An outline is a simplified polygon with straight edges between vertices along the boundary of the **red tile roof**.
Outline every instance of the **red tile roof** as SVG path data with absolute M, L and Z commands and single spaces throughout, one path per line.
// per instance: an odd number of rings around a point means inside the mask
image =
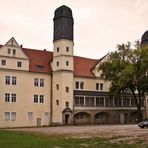
M 74 56 L 74 75 L 77 76 L 90 77 L 94 77 L 96 76 L 92 73 L 92 69 L 99 61 L 100 60 L 91 59 L 82 57 Z
M 52 69 L 50 65 L 50 63 L 53 59 L 53 52 L 47 51 L 36 50 L 34 49 L 23 48 L 23 50 L 26 55 L 29 59 L 29 71 L 32 72 L 50 73 L 52 73 Z M 86 77 L 95 77 L 95 76 L 92 72 L 92 70 L 94 67 L 100 60 L 86 58 L 82 57 L 74 56 L 74 74 L 75 76 Z M 0 49 L 2 46 L 3 45 L 0 45 Z
M 32 72 L 37 72 L 48 73 L 52 73 L 52 68 L 51 70 L 50 62 L 53 58 L 53 53 L 48 51 L 35 50 L 31 49 L 23 48 L 24 53 L 26 54 L 29 59 L 29 70 Z
M 52 73 L 52 68 L 51 70 L 50 62 L 52 61 L 53 57 L 53 52 L 37 50 L 31 49 L 23 48 L 24 53 L 28 56 L 29 60 L 29 68 L 31 72 L 37 72 L 48 73 Z M 86 77 L 94 77 L 96 76 L 92 73 L 92 69 L 99 61 L 100 60 L 86 58 L 82 57 L 74 56 L 74 74 L 75 76 Z

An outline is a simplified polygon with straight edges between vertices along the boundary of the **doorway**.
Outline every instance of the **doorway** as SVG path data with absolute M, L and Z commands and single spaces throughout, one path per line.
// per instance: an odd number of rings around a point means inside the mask
M 65 116 L 65 124 L 68 124 L 69 122 L 70 116 L 71 115 L 67 114 Z
M 120 123 L 123 124 L 125 123 L 125 117 L 124 113 L 120 113 Z
M 37 127 L 41 127 L 41 118 L 37 118 L 36 123 L 37 121 Z

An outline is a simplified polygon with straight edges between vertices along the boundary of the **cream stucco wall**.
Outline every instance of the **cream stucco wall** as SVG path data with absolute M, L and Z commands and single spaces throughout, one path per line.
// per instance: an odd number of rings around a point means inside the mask
M 71 72 L 65 71 L 61 71 L 59 72 L 55 72 L 53 75 L 53 104 L 52 106 L 53 110 L 52 121 L 53 123 L 57 123 L 62 124 L 63 120 L 62 117 L 62 113 L 63 111 L 66 107 L 66 101 L 69 102 L 69 107 L 72 111 L 73 109 L 73 73 Z M 69 89 L 69 92 L 66 92 L 66 87 L 70 88 Z M 59 91 L 56 87 L 57 83 L 59 86 Z M 56 100 L 59 100 L 59 104 L 58 106 Z
M 55 124 L 63 124 L 65 119 L 65 116 L 63 112 L 65 109 L 70 108 L 72 111 L 73 109 L 73 68 L 74 70 L 73 65 L 73 42 L 69 40 L 61 39 L 62 40 L 55 41 L 54 44 L 54 52 L 53 54 L 54 56 L 52 64 L 53 76 L 53 89 L 52 105 L 52 123 Z M 71 114 L 69 117 L 69 124 L 71 121 Z M 70 103 L 69 104 L 69 106 L 66 106 L 66 102 Z M 66 92 L 66 87 L 68 87 L 68 92 Z M 56 85 L 59 85 L 59 89 L 58 90 Z M 69 62 L 67 66 L 66 63 L 66 62 Z M 57 65 L 57 62 L 59 62 L 59 65 Z M 57 101 L 59 101 L 59 104 L 57 104 Z M 65 49 L 68 48 L 68 51 Z
M 54 57 L 64 55 L 69 55 L 69 56 L 73 55 L 73 41 L 68 40 L 64 39 L 59 39 L 61 40 L 54 41 L 54 45 L 53 43 L 54 47 Z M 66 52 L 66 47 L 69 47 L 70 51 L 69 49 L 69 52 Z M 59 47 L 59 52 L 57 52 L 57 47 Z
M 94 78 L 80 77 L 74 77 L 74 90 L 76 88 L 75 85 L 76 82 L 84 82 L 84 89 L 82 90 L 91 91 L 99 91 L 97 90 L 96 89 L 96 83 L 103 83 L 103 90 L 101 90 L 107 92 L 109 89 L 110 85 L 109 81 L 106 81 L 100 78 Z
M 17 58 L 12 58 L 0 56 L 0 62 L 2 60 L 6 60 L 6 65 L 1 65 L 0 63 L 0 68 L 7 69 L 12 69 L 21 70 L 25 70 L 29 71 L 29 60 L 25 59 Z M 22 66 L 21 67 L 17 67 L 17 62 L 22 62 Z
M 0 50 L 0 54 L 1 56 L 5 56 L 19 58 L 28 59 L 28 58 L 23 51 L 22 48 L 14 46 L 11 46 L 5 45 L 1 47 Z M 13 49 L 17 50 L 16 51 L 15 55 L 13 55 Z M 11 51 L 10 55 L 9 53 L 8 55 L 8 49 L 12 50 Z
M 0 102 L 1 105 L 0 110 L 0 127 L 13 127 L 32 126 L 36 126 L 37 124 L 37 118 L 41 118 L 41 125 L 49 125 L 50 123 L 50 119 L 49 121 L 50 115 L 50 111 L 51 91 L 51 77 L 49 74 L 35 73 L 26 72 L 20 71 L 8 70 L 4 70 L 0 69 L 0 85 L 1 83 Z M 17 84 L 15 85 L 6 85 L 5 82 L 5 78 L 6 74 L 8 76 L 16 76 L 17 78 Z M 5 121 L 5 112 L 16 112 L 16 121 Z M 5 102 L 5 93 L 16 94 L 16 102 Z M 44 87 L 35 87 L 34 84 L 34 78 L 44 79 Z M 44 95 L 44 103 L 34 103 L 34 96 L 35 94 L 40 95 Z M 33 112 L 33 120 L 31 121 L 28 120 L 28 112 Z M 45 120 L 45 112 L 49 112 L 49 118 L 47 118 L 47 116 Z
M 0 68 L 9 69 L 25 70 L 29 71 L 29 60 L 28 58 L 23 51 L 22 48 L 14 46 L 6 45 L 5 45 L 1 47 L 0 50 Z M 6 65 L 2 65 L 1 62 L 2 60 L 6 60 Z M 17 66 L 17 62 L 21 62 L 22 63 L 21 67 L 19 67 Z M 14 50 L 16 51 L 14 55 L 13 53 L 13 49 Z M 12 40 L 12 39 L 7 43 L 8 45 Z M 8 53 L 8 49 L 10 49 L 10 53 Z

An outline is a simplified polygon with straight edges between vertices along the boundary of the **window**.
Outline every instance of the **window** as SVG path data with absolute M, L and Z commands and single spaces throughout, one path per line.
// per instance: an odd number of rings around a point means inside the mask
M 34 86 L 38 86 L 38 81 L 39 81 L 36 77 L 34 80 Z
M 113 98 L 109 97 L 105 97 L 105 106 L 108 107 L 113 107 Z
M 56 100 L 56 105 L 59 105 L 59 100 Z
M 5 83 L 6 85 L 10 85 L 10 76 L 6 76 L 5 79 Z
M 34 95 L 34 103 L 44 103 L 44 95 Z
M 5 121 L 9 121 L 10 119 L 10 112 L 5 112 Z
M 99 90 L 99 83 L 96 83 L 96 90 Z
M 78 89 L 79 89 L 79 82 L 76 82 L 75 84 L 75 88 Z
M 84 82 L 80 82 L 80 89 L 84 89 Z
M 6 93 L 5 96 L 5 102 L 10 102 L 10 94 Z
M 16 85 L 16 83 L 17 77 L 13 76 L 12 77 L 10 76 L 6 76 L 5 79 L 5 84 L 8 85 L 13 84 L 11 85 Z
M 13 50 L 13 55 L 17 54 L 16 53 L 16 50 L 14 48 Z
M 84 106 L 84 97 L 80 96 L 81 97 L 77 96 L 75 98 L 75 106 Z
M 59 84 L 56 84 L 56 89 L 59 90 Z
M 94 105 L 94 97 L 86 97 L 85 100 L 85 105 L 91 107 L 95 106 Z
M 49 122 L 49 112 L 45 112 L 44 115 L 45 120 L 48 120 Z
M 44 95 L 40 95 L 40 103 L 44 103 Z
M 46 112 L 44 113 L 45 117 L 49 117 L 49 112 Z
M 66 52 L 69 52 L 69 47 L 66 47 Z
M 5 102 L 16 102 L 16 94 L 10 94 L 6 93 L 5 96 Z
M 5 112 L 5 121 L 11 121 L 9 120 L 14 121 L 16 120 L 16 112 Z
M 66 92 L 69 92 L 69 87 L 66 87 Z
M 1 65 L 6 65 L 6 60 L 1 60 Z
M 96 97 L 96 106 L 100 106 L 103 107 L 104 105 L 104 97 Z
M 44 87 L 44 79 L 40 79 L 36 78 L 34 80 L 34 86 L 39 87 L 37 86 Z
M 35 68 L 38 70 L 44 70 L 44 66 L 40 65 L 35 65 Z
M 57 47 L 57 52 L 59 52 L 59 47 Z
M 76 82 L 75 84 L 75 88 L 78 89 L 84 89 L 84 82 Z
M 58 62 L 57 60 L 56 65 L 59 66 L 59 61 Z
M 28 112 L 28 120 L 33 120 L 33 112 Z
M 103 83 L 96 83 L 96 90 L 103 90 Z
M 66 66 L 70 65 L 69 64 L 69 61 L 66 61 Z
M 44 87 L 44 79 L 40 79 L 40 87 Z
M 100 83 L 100 90 L 103 90 L 103 83 Z
M 12 49 L 8 48 L 8 54 L 11 54 L 11 50 Z
M 69 105 L 69 102 L 67 100 L 66 102 L 66 106 L 68 109 Z
M 17 62 L 17 67 L 22 67 L 22 62 Z
M 16 85 L 16 77 L 12 77 L 12 85 Z
M 11 97 L 11 102 L 16 102 L 16 94 L 12 94 Z
M 34 95 L 34 103 L 38 103 L 38 95 Z
M 11 121 L 15 121 L 16 119 L 16 112 L 11 112 Z

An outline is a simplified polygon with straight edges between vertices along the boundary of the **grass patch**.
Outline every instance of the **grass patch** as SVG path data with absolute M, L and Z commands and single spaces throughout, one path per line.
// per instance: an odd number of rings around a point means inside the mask
M 109 139 L 103 138 L 93 137 L 95 138 L 75 138 L 56 136 L 47 136 L 42 134 L 34 133 L 18 132 L 12 131 L 0 130 L 0 148 L 83 148 L 87 147 L 94 148 L 139 148 L 140 146 L 140 144 L 131 144 L 117 143 L 119 144 L 111 143 L 110 144 Z

